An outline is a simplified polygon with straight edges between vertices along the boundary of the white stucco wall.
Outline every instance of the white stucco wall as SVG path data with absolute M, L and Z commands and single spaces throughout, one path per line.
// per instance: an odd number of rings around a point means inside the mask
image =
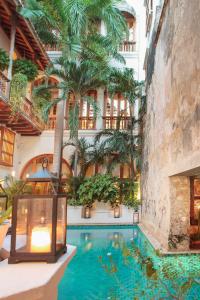
M 10 44 L 10 42 L 7 36 L 4 31 L 3 31 L 1 27 L 0 28 L 0 48 L 4 49 L 5 51 L 9 52 Z
M 78 207 L 68 206 L 67 211 L 67 220 L 69 225 L 82 224 L 133 224 L 133 210 L 126 207 L 122 205 L 120 209 L 121 209 L 121 214 L 120 218 L 114 218 L 114 214 L 113 210 L 109 204 L 102 203 L 97 202 L 94 206 L 91 211 L 91 218 L 88 219 L 82 218 L 82 207 Z

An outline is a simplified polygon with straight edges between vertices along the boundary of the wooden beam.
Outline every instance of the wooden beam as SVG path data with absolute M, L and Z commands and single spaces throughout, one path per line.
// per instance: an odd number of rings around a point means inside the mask
M 11 10 L 9 8 L 6 3 L 6 1 L 2 1 L 1 4 L 4 9 L 9 16 L 13 15 L 12 14 Z
M 30 45 L 26 37 L 22 31 L 20 27 L 17 27 L 17 30 L 22 38 L 24 42 L 27 47 L 33 54 L 34 56 L 35 51 L 33 49 Z

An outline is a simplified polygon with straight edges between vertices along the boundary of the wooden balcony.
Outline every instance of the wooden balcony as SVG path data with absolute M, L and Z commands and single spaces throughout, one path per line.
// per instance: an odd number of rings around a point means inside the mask
M 119 117 L 110 117 L 104 116 L 103 118 L 102 116 L 104 123 L 104 129 L 117 129 L 117 126 L 119 121 Z M 130 117 L 120 117 L 120 123 L 119 127 L 121 130 L 125 130 L 128 129 L 128 125 L 131 119 Z
M 129 41 L 126 41 L 122 42 L 119 46 L 119 52 L 122 52 L 131 53 L 136 51 L 136 42 Z
M 92 118 L 84 117 L 79 117 L 79 130 L 95 130 L 96 128 L 96 120 L 91 117 Z M 56 121 L 56 116 L 50 116 L 48 122 L 45 127 L 46 130 L 53 130 L 55 129 Z M 68 122 L 68 118 L 65 118 L 65 127 L 64 125 L 65 130 L 69 130 Z
M 14 131 L 22 135 L 28 136 L 35 135 L 40 135 L 43 129 L 43 124 L 40 119 L 36 116 L 35 116 L 32 103 L 28 98 L 24 98 L 24 101 L 22 106 L 19 110 L 19 112 L 15 115 L 12 114 L 11 105 L 10 107 L 9 100 L 9 81 L 5 75 L 1 72 L 0 73 L 0 124 L 3 124 L 10 128 Z

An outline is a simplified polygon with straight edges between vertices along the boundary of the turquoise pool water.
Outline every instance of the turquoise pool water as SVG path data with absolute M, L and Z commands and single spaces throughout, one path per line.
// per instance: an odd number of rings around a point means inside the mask
M 200 299 L 200 255 L 194 255 L 171 256 L 163 257 L 156 253 L 146 238 L 137 226 L 86 227 L 69 227 L 67 239 L 69 243 L 77 246 L 77 253 L 68 266 L 62 279 L 59 286 L 59 300 L 144 300 L 170 299 L 196 300 Z

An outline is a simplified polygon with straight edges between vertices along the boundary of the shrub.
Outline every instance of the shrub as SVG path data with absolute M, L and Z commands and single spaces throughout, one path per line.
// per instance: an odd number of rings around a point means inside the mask
M 18 59 L 13 62 L 13 74 L 20 73 L 26 76 L 27 76 L 28 81 L 33 81 L 36 77 L 38 74 L 38 69 L 37 65 L 32 62 L 31 60 L 23 59 Z
M 119 189 L 117 184 L 116 183 L 116 178 L 112 177 L 111 175 L 105 174 L 99 174 L 86 179 L 85 179 L 83 183 L 80 187 L 78 191 L 80 202 L 84 205 L 91 207 L 95 201 L 104 201 L 102 202 L 107 203 L 109 202 L 112 206 L 116 202 L 119 194 Z
M 0 71 L 4 71 L 7 67 L 8 69 L 9 63 L 9 57 L 5 50 L 4 50 L 0 48 Z

